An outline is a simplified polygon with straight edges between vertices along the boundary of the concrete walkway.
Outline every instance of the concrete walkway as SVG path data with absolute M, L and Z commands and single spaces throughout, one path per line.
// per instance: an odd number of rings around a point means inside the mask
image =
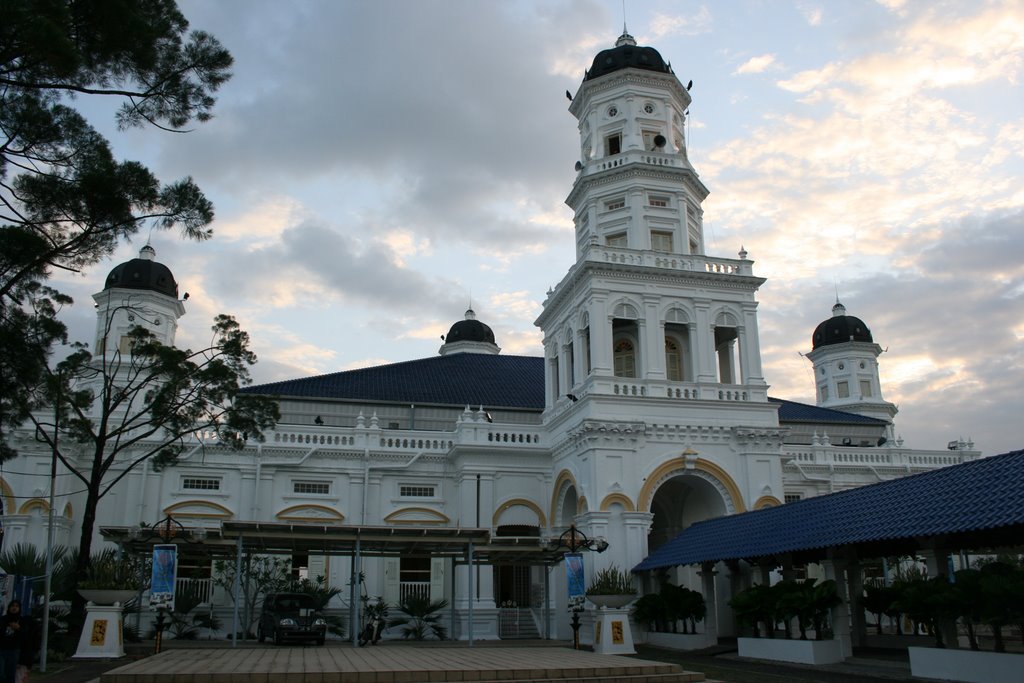
M 703 674 L 683 671 L 678 665 L 634 658 L 603 655 L 566 648 L 540 647 L 439 647 L 426 643 L 421 646 L 358 648 L 331 646 L 322 647 L 173 649 L 102 673 L 100 683 L 343 683 L 418 683 L 458 681 L 576 682 L 682 683 L 706 680 Z

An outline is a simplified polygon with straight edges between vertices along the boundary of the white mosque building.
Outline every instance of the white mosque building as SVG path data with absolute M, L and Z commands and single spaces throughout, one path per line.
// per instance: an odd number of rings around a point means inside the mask
M 149 524 L 170 515 L 187 527 L 218 528 L 229 521 L 361 527 L 423 528 L 425 534 L 451 534 L 453 529 L 486 529 L 493 538 L 533 539 L 541 546 L 571 526 L 610 545 L 604 554 L 587 553 L 587 572 L 606 566 L 632 567 L 693 522 L 784 503 L 981 457 L 969 442 L 938 451 L 910 450 L 894 432 L 895 405 L 885 400 L 879 377 L 880 349 L 866 324 L 837 304 L 812 334 L 808 357 L 814 366 L 816 406 L 770 398 L 759 349 L 757 292 L 763 281 L 743 249 L 734 257 L 706 254 L 702 202 L 709 193 L 687 155 L 683 132 L 691 95 L 659 53 L 626 35 L 595 57 L 568 109 L 579 122 L 580 162 L 566 202 L 574 213 L 576 261 L 549 293 L 536 323 L 543 333 L 544 357 L 503 355 L 491 329 L 471 311 L 452 325 L 437 356 L 251 387 L 250 391 L 279 397 L 282 419 L 266 440 L 237 452 L 199 439 L 178 465 L 157 471 L 147 462 L 130 471 L 100 503 L 97 528 Z M 452 636 L 466 638 L 470 613 L 476 638 L 511 638 L 498 614 L 505 604 L 544 634 L 543 604 L 554 609 L 553 637 L 568 638 L 564 573 L 528 561 L 469 569 L 448 557 L 407 555 L 364 558 L 367 590 L 393 604 L 409 592 L 453 601 Z M 147 245 L 137 258 L 113 268 L 97 301 L 97 353 L 118 348 L 131 325 L 142 323 L 170 344 L 185 308 L 172 273 Z M 19 445 L 24 457 L 1 480 L 7 543 L 46 545 L 50 457 L 26 434 Z M 72 476 L 57 477 L 56 543 L 73 546 L 78 539 L 82 500 Z M 292 557 L 295 564 L 341 588 L 354 571 L 348 555 L 311 554 Z M 209 581 L 211 566 L 183 567 L 182 580 Z M 133 305 L 157 313 L 130 320 Z M 225 609 L 229 604 L 214 590 L 210 598 Z M 691 581 L 685 569 L 673 578 Z

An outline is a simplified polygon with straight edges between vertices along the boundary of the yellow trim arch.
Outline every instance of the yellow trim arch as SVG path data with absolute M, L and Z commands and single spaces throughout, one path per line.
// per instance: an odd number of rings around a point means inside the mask
M 583 514 L 589 511 L 589 507 L 588 502 L 586 496 L 579 496 L 578 500 L 577 509 L 577 514 Z
M 760 497 L 752 506 L 752 509 L 755 510 L 778 506 L 782 504 L 776 497 L 768 495 Z
M 234 513 L 228 508 L 217 503 L 201 500 L 190 500 L 188 501 L 181 501 L 165 508 L 164 511 L 165 515 L 189 518 L 210 519 L 229 519 L 234 517 Z M 205 508 L 211 512 L 193 511 L 188 510 L 188 507 Z
M 63 515 L 69 520 L 73 519 L 73 509 L 72 505 L 69 501 L 65 506 Z
M 538 524 L 540 528 L 547 528 L 545 516 L 540 506 L 532 501 L 522 498 L 516 498 L 503 502 L 494 513 L 492 517 L 492 527 L 497 527 L 501 514 L 510 507 L 517 506 L 522 506 L 528 508 L 536 514 L 538 519 Z
M 705 459 L 698 458 L 692 468 L 687 466 L 687 462 L 683 459 L 675 459 L 664 463 L 652 472 L 648 477 L 638 496 L 638 506 L 640 510 L 650 512 L 651 505 L 656 487 L 669 475 L 684 474 L 693 470 L 698 470 L 712 477 L 722 485 L 731 498 L 735 513 L 747 511 L 740 489 L 728 473 L 719 466 Z
M 605 497 L 602 501 L 599 508 L 601 512 L 608 512 L 612 504 L 620 504 L 628 512 L 635 512 L 635 507 L 631 499 L 627 496 L 621 493 L 612 493 Z
M 16 509 L 16 499 L 10 486 L 3 478 L 0 478 L 0 495 L 2 495 L 4 499 L 4 509 L 7 514 L 13 514 Z
M 280 510 L 275 516 L 278 519 L 308 522 L 333 523 L 341 523 L 344 519 L 344 515 L 338 511 L 330 507 L 317 504 L 298 504 Z M 304 510 L 311 511 L 320 511 L 328 514 L 321 516 L 296 514 Z
M 44 513 L 48 513 L 50 508 L 48 502 L 40 498 L 34 498 L 26 501 L 18 510 L 18 514 L 29 514 L 34 510 L 39 509 Z
M 445 515 L 435 510 L 422 507 L 407 507 L 393 511 L 385 517 L 383 521 L 389 524 L 438 525 L 444 525 L 449 523 L 450 519 Z M 410 514 L 424 515 L 424 518 L 402 519 L 403 515 Z
M 573 475 L 569 470 L 562 470 L 557 477 L 554 483 L 552 491 L 552 498 L 550 508 L 550 513 L 549 517 L 553 522 L 557 519 L 557 515 L 560 493 L 564 484 L 567 482 L 574 488 L 579 496 L 579 488 Z

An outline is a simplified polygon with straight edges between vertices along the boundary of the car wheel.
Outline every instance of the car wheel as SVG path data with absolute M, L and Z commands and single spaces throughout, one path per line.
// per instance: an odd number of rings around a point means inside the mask
M 325 637 L 321 637 L 316 640 L 317 645 L 323 646 L 325 643 Z
M 262 628 L 262 626 L 258 626 L 258 642 L 263 644 L 266 640 L 266 635 Z
M 283 638 L 279 629 L 275 629 L 274 634 L 274 645 L 283 645 Z

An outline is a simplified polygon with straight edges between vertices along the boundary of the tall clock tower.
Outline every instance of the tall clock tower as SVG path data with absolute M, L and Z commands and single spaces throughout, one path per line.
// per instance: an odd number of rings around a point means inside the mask
M 691 95 L 656 49 L 639 45 L 625 32 L 611 48 L 598 53 L 568 108 L 578 122 L 580 149 L 576 179 L 566 202 L 574 211 L 576 260 L 560 283 L 549 293 L 536 324 L 543 330 L 546 366 L 546 405 L 544 417 L 555 445 L 551 518 L 554 528 L 574 523 L 588 534 L 608 538 L 611 546 L 595 563 L 632 567 L 663 542 L 694 522 L 782 501 L 781 438 L 776 409 L 768 402 L 759 349 L 756 293 L 764 280 L 753 274 L 753 263 L 742 248 L 734 259 L 706 254 L 702 204 L 709 192 L 688 158 L 684 133 Z

